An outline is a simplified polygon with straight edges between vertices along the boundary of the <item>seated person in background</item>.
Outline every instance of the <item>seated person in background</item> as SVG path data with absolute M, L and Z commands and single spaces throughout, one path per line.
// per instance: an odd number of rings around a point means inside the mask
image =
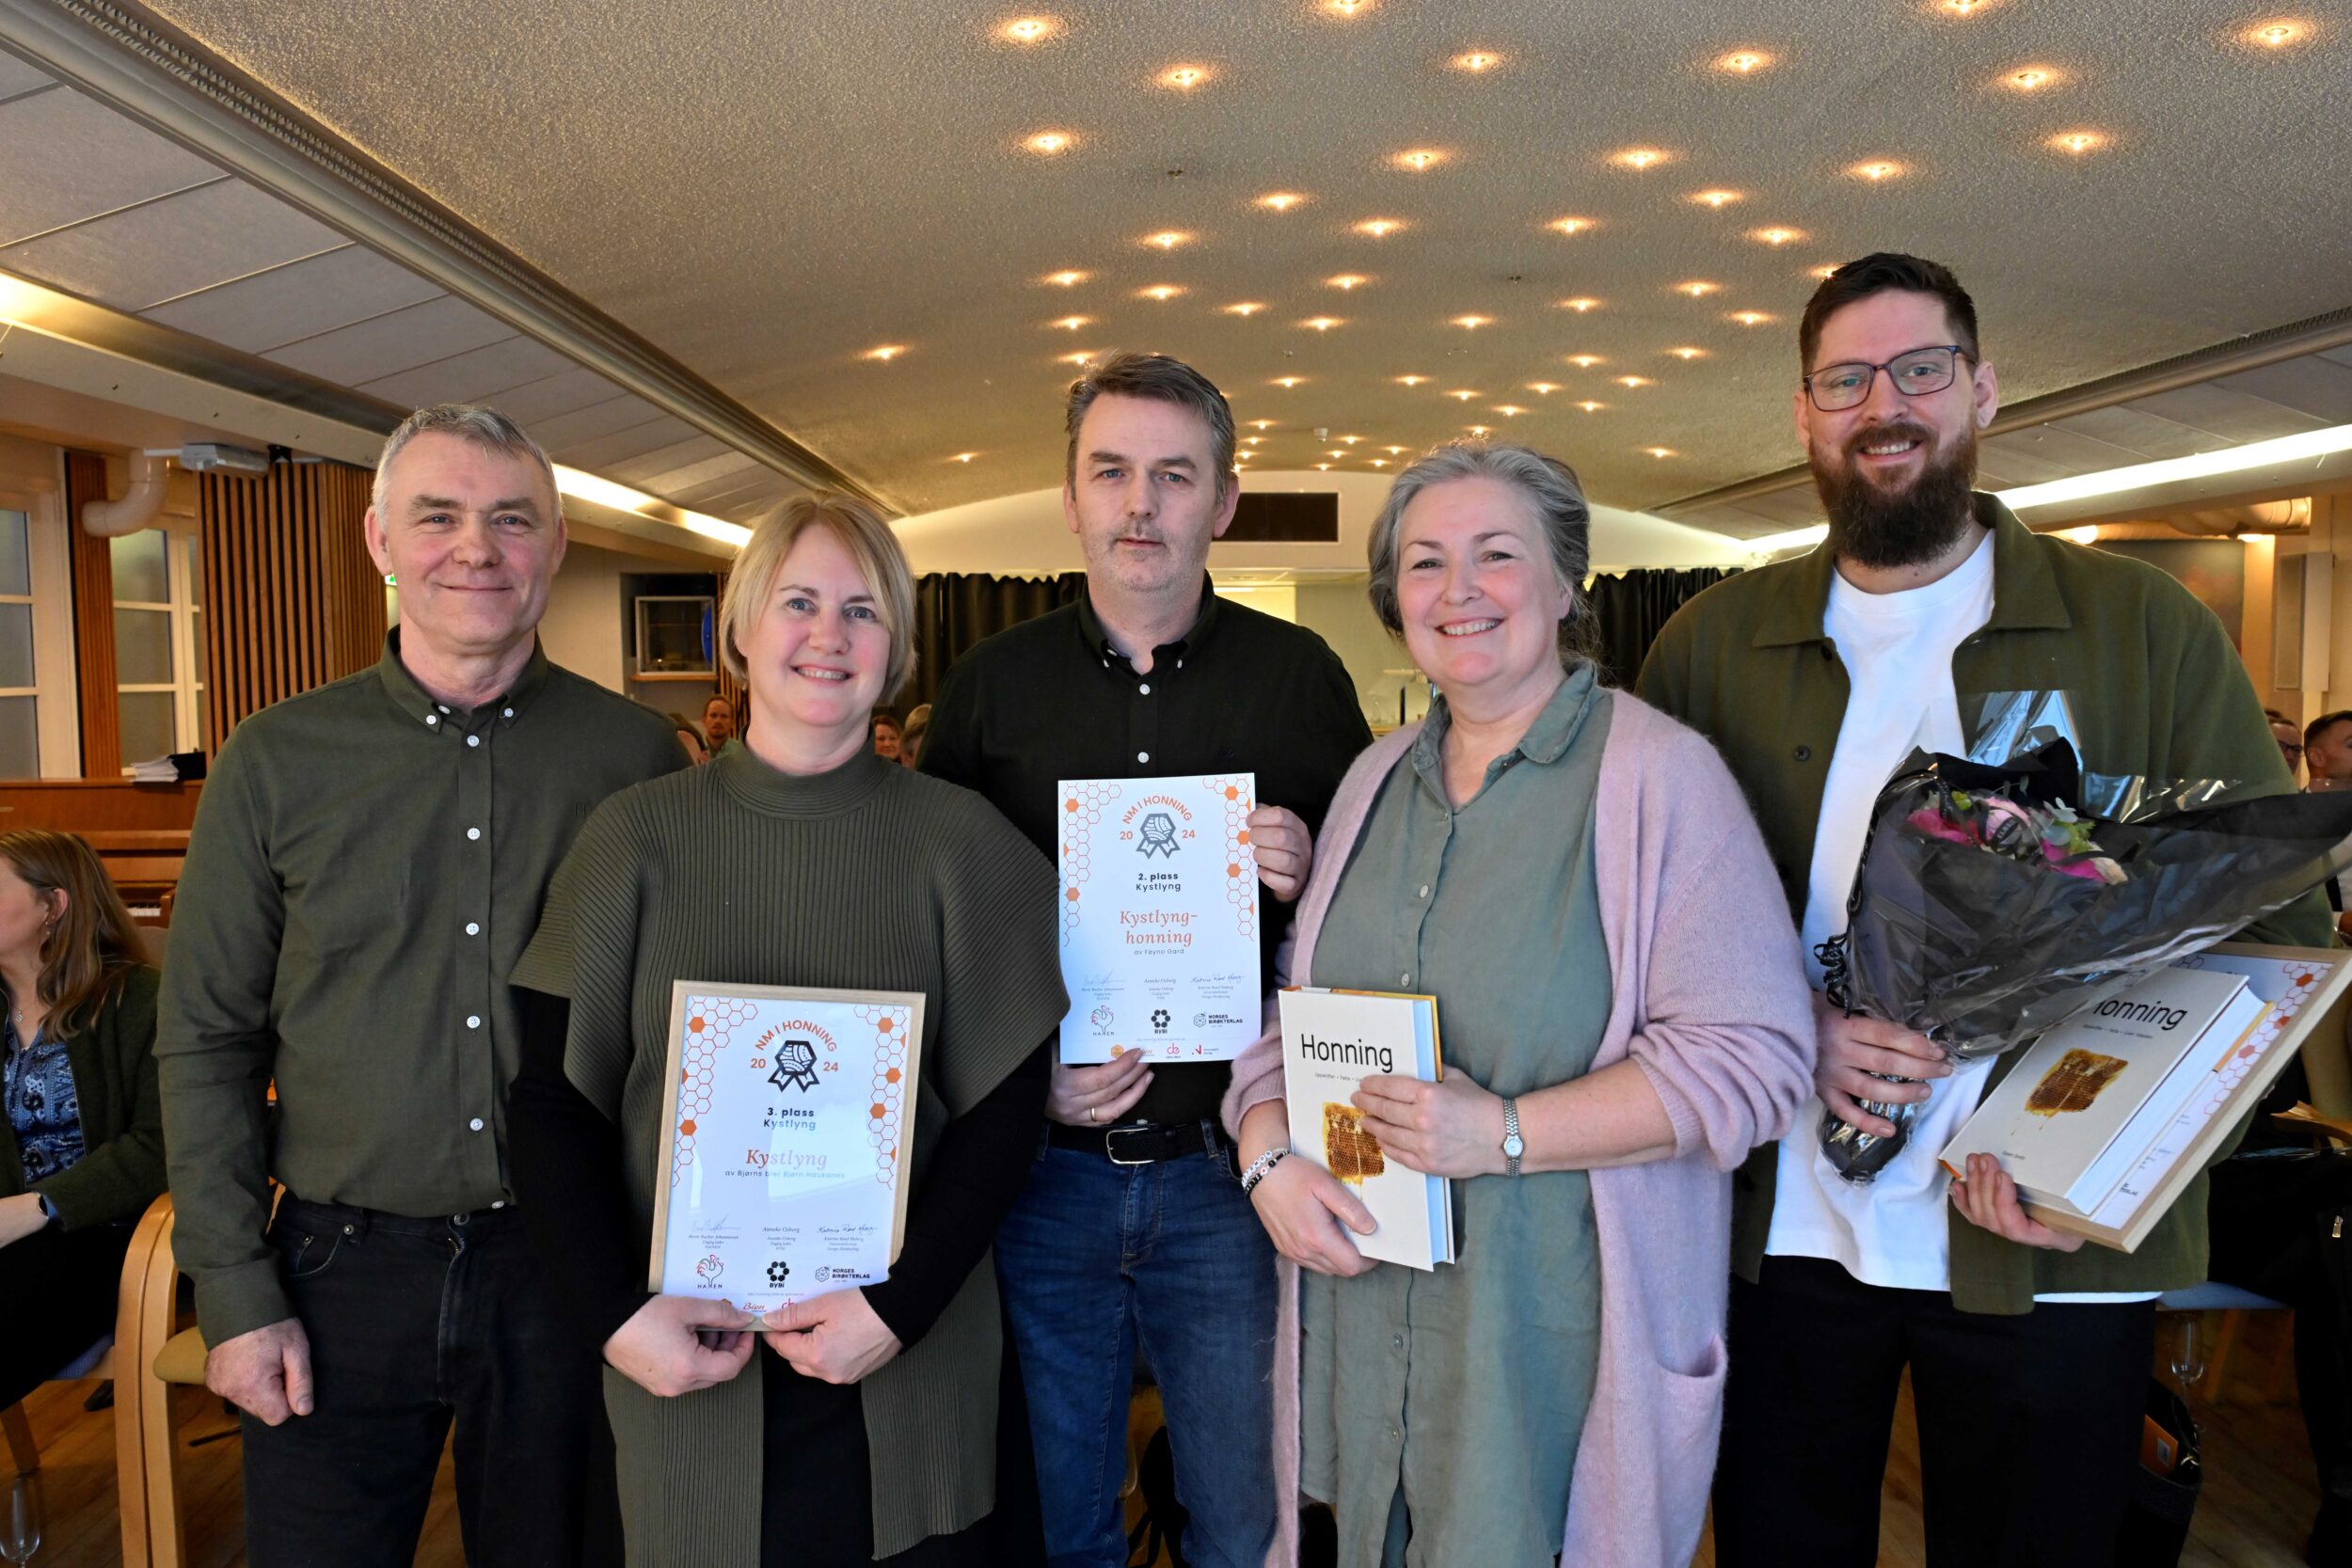
M 866 503 L 837 496 L 793 499 L 757 527 L 732 572 L 720 626 L 725 660 L 750 689 L 749 736 L 708 767 L 622 792 L 590 816 L 554 881 L 540 926 L 512 981 L 537 995 L 510 1108 L 522 1207 L 584 1357 L 600 1356 L 621 1375 L 605 1377 L 630 1561 L 842 1568 L 873 1560 L 994 1568 L 982 1523 L 996 1506 L 995 1448 L 1001 1336 L 991 1242 L 1037 1156 L 1051 1041 L 1067 1006 L 1058 972 L 1054 868 L 981 797 L 877 756 L 868 736 L 877 697 L 901 685 L 912 661 L 913 579 L 890 526 Z M 645 1262 L 657 1194 L 672 987 L 676 980 L 925 992 L 905 1244 L 886 1281 L 799 1302 L 763 1321 L 688 1297 L 647 1294 Z
M 2301 778 L 2300 769 L 2304 752 L 2304 746 L 2301 732 L 2294 722 L 2276 709 L 2265 708 L 2265 713 L 2291 776 Z
M 8 1332 L 0 1337 L 0 1408 L 12 1404 L 113 1328 L 119 1278 L 134 1223 L 166 1187 L 162 1130 L 153 1047 L 158 980 L 124 906 L 96 855 L 80 837 L 40 829 L 0 833 L 0 978 L 8 1003 L 0 1032 L 6 1117 L 0 1118 L 0 1302 L 7 1302 Z
M 871 746 L 877 755 L 895 763 L 901 762 L 902 721 L 893 708 L 880 707 L 875 710 L 871 719 Z
M 703 727 L 708 753 L 715 757 L 736 739 L 739 732 L 734 707 L 730 701 L 723 695 L 715 694 L 706 702 L 703 713 Z
M 681 747 L 692 763 L 698 765 L 709 761 L 709 752 L 701 731 L 690 721 L 672 711 L 668 716 L 672 721 Z
M 910 769 L 918 768 L 921 746 L 930 723 L 931 705 L 927 703 L 918 705 L 909 712 L 901 736 L 899 761 Z
M 2306 787 L 2313 791 L 2352 786 L 2352 709 L 2325 714 L 2307 725 L 2303 734 L 2303 757 L 2308 782 Z
M 1289 1152 L 1279 1034 L 1268 1034 L 1235 1061 L 1224 1113 L 1249 1164 L 1245 1188 L 1283 1259 L 1311 1271 L 1285 1299 L 1276 1363 L 1277 1476 L 1335 1509 L 1341 1564 L 1687 1563 L 1698 1542 L 1717 1446 L 1733 1171 L 1754 1147 L 1782 1135 L 1808 1091 L 1815 1034 L 1801 957 L 1761 837 L 1728 770 L 1705 740 L 1628 694 L 1602 688 L 1592 661 L 1571 651 L 1588 556 L 1589 507 L 1571 470 L 1524 447 L 1461 443 L 1438 447 L 1398 476 L 1370 537 L 1371 603 L 1438 691 L 1427 720 L 1378 741 L 1357 761 L 1331 805 L 1294 934 L 1289 984 L 1429 992 L 1438 998 L 1447 1067 L 1441 1083 L 1369 1075 L 1352 1101 L 1390 1161 L 1452 1180 L 1464 1239 L 1458 1262 L 1430 1273 L 1366 1259 L 1354 1242 L 1373 1217 L 1331 1173 Z

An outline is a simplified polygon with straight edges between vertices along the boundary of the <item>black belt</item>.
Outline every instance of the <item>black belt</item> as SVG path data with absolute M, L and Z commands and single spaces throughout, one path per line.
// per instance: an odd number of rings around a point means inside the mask
M 1049 1142 L 1055 1147 L 1101 1154 L 1119 1165 L 1150 1164 L 1209 1150 L 1221 1146 L 1224 1139 L 1205 1133 L 1202 1122 L 1176 1125 L 1139 1123 L 1105 1127 L 1075 1126 L 1057 1122 L 1050 1124 Z

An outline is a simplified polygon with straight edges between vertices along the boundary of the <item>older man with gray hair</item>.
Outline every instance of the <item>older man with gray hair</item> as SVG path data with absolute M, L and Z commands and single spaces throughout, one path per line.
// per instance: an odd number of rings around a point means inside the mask
M 243 1410 L 248 1560 L 258 1567 L 410 1563 L 452 1424 L 466 1557 L 474 1564 L 570 1564 L 581 1561 L 588 1436 L 602 1428 L 596 1364 L 574 1348 L 531 1266 L 510 1191 L 504 1095 L 518 1065 L 520 1019 L 505 978 L 536 925 L 547 884 L 583 817 L 611 792 L 686 765 L 667 721 L 546 660 L 535 633 L 567 540 L 551 466 L 537 443 L 493 408 L 450 404 L 416 412 L 388 438 L 363 529 L 374 563 L 399 585 L 401 621 L 375 667 L 253 714 L 222 748 L 203 793 L 180 891 L 157 1041 L 179 1261 L 194 1275 L 210 1387 Z

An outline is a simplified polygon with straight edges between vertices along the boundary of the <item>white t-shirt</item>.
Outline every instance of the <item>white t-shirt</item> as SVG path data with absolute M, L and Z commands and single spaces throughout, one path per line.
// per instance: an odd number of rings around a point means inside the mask
M 1915 749 L 1960 754 L 1966 749 L 1950 664 L 1957 647 L 1989 620 L 1994 601 L 1994 545 L 1989 535 L 1959 568 L 1931 585 L 1900 593 L 1867 594 L 1833 573 L 1824 626 L 1849 674 L 1851 693 L 1825 781 L 1801 933 L 1812 979 L 1822 982 L 1815 947 L 1846 928 L 1846 908 L 1877 795 Z M 1964 1064 L 1949 1077 L 1932 1081 L 1931 1098 L 1918 1110 L 1906 1145 L 1872 1182 L 1856 1186 L 1839 1177 L 1820 1150 L 1821 1103 L 1809 1099 L 1778 1149 L 1777 1193 L 1767 1252 L 1834 1259 L 1859 1280 L 1878 1287 L 1949 1291 L 1947 1180 L 1935 1157 L 1980 1099 L 1990 1061 Z

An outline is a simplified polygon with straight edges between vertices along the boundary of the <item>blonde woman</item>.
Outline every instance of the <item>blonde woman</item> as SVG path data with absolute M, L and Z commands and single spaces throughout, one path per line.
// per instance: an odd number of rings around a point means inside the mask
M 514 1104 L 518 1192 L 547 1227 L 547 1251 L 589 1341 L 601 1349 L 632 1563 L 983 1563 L 979 1527 L 993 1507 L 1000 1323 L 989 1242 L 1020 1186 L 1039 1138 L 1050 1040 L 1065 1008 L 1053 927 L 1055 876 L 1045 858 L 977 796 L 879 757 L 868 741 L 870 714 L 902 685 L 912 660 L 913 578 L 887 522 L 861 500 L 832 495 L 791 501 L 757 528 L 733 571 L 721 618 L 724 657 L 749 689 L 749 734 L 709 765 L 615 795 L 584 824 L 514 982 L 541 994 Z M 905 1248 L 886 1283 L 818 1297 L 769 1321 L 644 1291 L 672 983 L 676 980 L 924 991 L 927 1006 Z

